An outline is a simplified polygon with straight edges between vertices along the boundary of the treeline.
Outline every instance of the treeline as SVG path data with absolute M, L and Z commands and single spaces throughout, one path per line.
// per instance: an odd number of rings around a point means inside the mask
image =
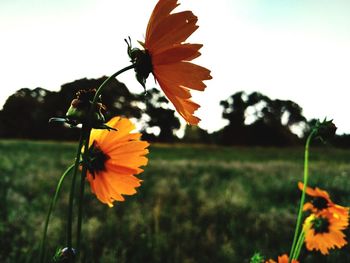
M 308 133 L 313 120 L 308 121 L 302 114 L 302 108 L 295 102 L 288 100 L 273 100 L 263 94 L 256 92 L 249 94 L 242 92 L 235 93 L 226 100 L 219 102 L 223 109 L 222 117 L 228 121 L 227 125 L 219 131 L 211 134 L 197 126 L 187 126 L 182 140 L 175 136 L 175 132 L 180 128 L 180 122 L 175 113 L 169 106 L 168 101 L 158 89 L 152 89 L 136 94 L 130 93 L 127 87 L 122 83 L 115 80 L 107 86 L 102 95 L 102 100 L 106 108 L 105 117 L 109 120 L 112 116 L 119 115 L 136 119 L 141 125 L 144 139 L 151 141 L 168 142 L 209 143 L 213 144 L 234 145 L 265 146 L 292 146 L 301 144 Z M 51 91 L 41 88 L 30 89 L 26 88 L 19 90 L 9 97 L 0 112 L 0 138 L 42 139 L 49 140 L 76 140 L 79 135 L 78 128 L 69 128 L 58 124 L 47 122 L 51 117 L 64 117 L 74 96 L 79 90 L 95 88 L 102 84 L 106 77 L 96 79 L 82 79 L 62 85 L 58 92 Z M 332 142 L 335 146 L 344 147 L 350 147 L 350 135 L 336 136 Z

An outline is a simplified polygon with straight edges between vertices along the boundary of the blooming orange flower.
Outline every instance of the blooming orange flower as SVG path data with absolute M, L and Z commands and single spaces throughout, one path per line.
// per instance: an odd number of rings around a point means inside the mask
M 270 259 L 264 263 L 287 263 L 289 262 L 289 258 L 287 254 L 285 254 L 283 255 L 278 257 L 278 262 L 277 262 L 274 260 Z M 299 263 L 299 261 L 293 259 L 291 262 L 292 263 Z
M 133 175 L 143 172 L 140 166 L 146 165 L 148 160 L 145 156 L 148 152 L 146 148 L 150 145 L 146 142 L 140 140 L 141 133 L 129 133 L 136 128 L 127 118 L 114 117 L 106 124 L 115 130 L 108 131 L 108 130 L 93 129 L 90 136 L 88 158 L 85 162 L 88 168 L 87 177 L 92 191 L 102 203 L 112 207 L 114 201 L 124 201 L 123 195 L 132 195 L 136 193 L 135 187 L 140 186 L 141 181 Z
M 310 211 L 313 213 L 318 214 L 323 212 L 326 210 L 331 213 L 332 213 L 335 218 L 339 218 L 339 220 L 342 220 L 347 226 L 348 222 L 349 214 L 349 209 L 348 207 L 344 207 L 336 204 L 330 199 L 329 194 L 325 191 L 317 187 L 314 189 L 307 187 L 306 192 L 309 196 L 313 197 L 311 202 L 308 202 L 304 204 L 303 210 L 306 211 Z M 299 189 L 302 190 L 304 186 L 304 184 L 300 182 L 298 184 Z
M 346 227 L 342 221 L 337 218 L 333 216 L 333 214 L 326 211 L 318 215 L 312 214 L 306 218 L 304 223 L 303 230 L 305 234 L 305 238 L 306 248 L 311 251 L 312 250 L 318 250 L 324 255 L 329 254 L 329 249 L 340 248 L 347 244 L 344 233 L 341 231 Z
M 146 50 L 132 49 L 129 45 L 129 54 L 132 60 L 136 65 L 135 69 L 137 78 L 143 86 L 150 72 L 153 74 L 156 80 L 167 97 L 173 104 L 180 115 L 190 124 L 196 125 L 201 120 L 193 114 L 200 106 L 192 101 L 189 89 L 203 91 L 206 86 L 203 82 L 212 78 L 208 69 L 189 62 L 200 55 L 199 50 L 203 45 L 197 44 L 182 43 L 199 27 L 196 25 L 197 17 L 190 11 L 186 11 L 175 13 L 170 13 L 179 5 L 176 0 L 159 0 L 150 17 L 146 32 L 145 40 L 142 44 Z

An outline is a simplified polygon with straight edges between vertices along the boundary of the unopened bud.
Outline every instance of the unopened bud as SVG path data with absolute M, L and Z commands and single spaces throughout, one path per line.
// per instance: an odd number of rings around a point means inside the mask
M 81 123 L 86 123 L 88 120 L 90 109 L 96 91 L 94 88 L 89 90 L 81 90 L 76 93 L 76 98 L 72 100 L 71 104 L 66 114 L 66 117 L 70 122 L 78 124 Z M 103 114 L 102 115 L 102 110 L 105 110 L 105 106 L 101 102 L 97 102 L 93 111 L 92 119 L 90 120 L 93 126 L 98 126 L 106 121 Z
M 316 137 L 320 138 L 322 141 L 326 141 L 333 138 L 335 135 L 337 128 L 333 122 L 333 120 L 326 121 L 328 120 L 324 119 L 324 121 L 320 122 L 317 123 L 315 129 L 317 129 L 316 133 Z

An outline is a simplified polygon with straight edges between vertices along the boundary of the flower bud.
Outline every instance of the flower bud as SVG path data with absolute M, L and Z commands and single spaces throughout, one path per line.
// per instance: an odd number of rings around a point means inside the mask
M 73 99 L 69 108 L 66 114 L 66 118 L 72 123 L 76 125 L 80 123 L 86 123 L 88 120 L 88 116 L 96 90 L 94 88 L 89 90 L 81 90 L 76 93 L 76 98 Z M 91 122 L 94 126 L 98 126 L 104 123 L 105 121 L 104 115 L 102 114 L 102 110 L 105 110 L 105 106 L 101 102 L 97 102 L 93 111 L 93 114 Z
M 319 138 L 324 142 L 331 139 L 335 136 L 335 131 L 336 133 L 337 128 L 333 122 L 332 121 L 334 120 L 329 120 L 328 122 L 325 118 L 322 122 L 318 121 L 314 129 L 316 129 L 316 137 Z

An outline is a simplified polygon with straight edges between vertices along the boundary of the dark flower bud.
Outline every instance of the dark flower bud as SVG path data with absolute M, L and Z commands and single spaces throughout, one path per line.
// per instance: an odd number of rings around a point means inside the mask
M 94 89 L 90 89 L 88 90 L 81 90 L 76 93 L 76 98 L 73 99 L 69 108 L 66 114 L 67 120 L 73 124 L 86 123 L 90 109 L 96 90 Z M 97 102 L 93 111 L 93 114 L 91 122 L 94 126 L 98 126 L 105 122 L 105 118 L 101 111 L 105 110 L 105 106 L 101 102 Z
M 335 135 L 337 128 L 333 122 L 333 120 L 326 121 L 328 120 L 324 119 L 322 122 L 318 121 L 317 121 L 315 126 L 314 129 L 316 130 L 315 135 L 315 137 L 321 139 L 321 141 L 325 142 L 326 141 L 333 138 Z

